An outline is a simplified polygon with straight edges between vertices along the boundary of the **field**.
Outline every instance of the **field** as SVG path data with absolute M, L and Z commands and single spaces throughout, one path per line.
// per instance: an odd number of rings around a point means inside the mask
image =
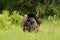
M 60 40 L 60 0 L 0 0 L 0 40 Z M 29 33 L 29 32 L 26 31 L 25 33 L 22 29 L 21 23 L 23 19 L 24 20 L 23 18 L 28 19 L 29 18 L 29 15 L 26 16 L 26 14 L 30 14 L 31 13 L 30 17 L 31 16 L 36 19 L 38 19 L 35 21 L 39 23 L 37 20 L 41 21 L 41 23 L 40 28 L 38 32 L 34 31 Z M 36 28 L 32 27 L 30 28 L 34 29 Z M 30 24 L 30 23 L 26 22 L 29 24 Z M 30 22 L 32 23 L 34 22 Z M 28 28 L 27 26 L 26 28 Z
M 10 17 L 9 15 L 9 11 L 3 11 L 1 15 L 0 13 L 0 40 L 60 40 L 60 19 L 55 16 L 53 17 L 49 16 L 51 17 L 48 17 L 48 19 L 42 19 L 42 24 L 40 25 L 40 29 L 37 33 L 35 32 L 30 33 L 28 32 L 23 32 L 22 28 L 21 27 L 21 22 L 22 20 L 20 19 L 24 18 L 15 11 L 13 13 Z
M 19 25 L 10 25 L 12 26 L 8 29 L 0 29 L 0 40 L 60 40 L 60 21 L 50 22 L 49 22 L 45 20 L 46 21 L 43 21 L 40 27 L 40 28 L 39 32 L 36 33 L 34 32 L 31 33 L 25 32 L 24 33 Z

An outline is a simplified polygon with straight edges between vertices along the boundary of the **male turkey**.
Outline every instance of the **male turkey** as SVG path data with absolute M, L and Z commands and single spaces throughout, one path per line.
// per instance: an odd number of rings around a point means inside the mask
M 28 30 L 26 31 L 31 32 L 34 30 L 38 31 L 39 29 L 40 21 L 38 20 L 40 15 L 40 13 L 37 13 L 36 15 L 32 13 L 28 13 L 30 14 L 25 14 L 22 21 L 22 25 L 23 31 L 24 31 Z

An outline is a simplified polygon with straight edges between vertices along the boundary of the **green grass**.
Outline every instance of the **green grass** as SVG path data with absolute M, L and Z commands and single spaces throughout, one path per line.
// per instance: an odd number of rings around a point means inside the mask
M 57 23 L 52 22 L 54 23 L 43 21 L 45 22 L 41 22 L 43 23 L 41 24 L 39 32 L 35 33 L 35 32 L 30 33 L 26 32 L 23 32 L 21 28 L 19 27 L 21 26 L 13 25 L 8 29 L 0 29 L 0 40 L 60 40 L 60 24 L 59 26 L 60 22 L 58 20 Z

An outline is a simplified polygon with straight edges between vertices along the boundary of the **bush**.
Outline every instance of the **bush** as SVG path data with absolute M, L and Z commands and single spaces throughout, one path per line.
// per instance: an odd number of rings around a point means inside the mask
M 9 15 L 9 11 L 5 10 L 4 9 L 1 15 L 0 13 L 0 28 L 4 28 L 7 29 L 14 24 L 17 25 L 15 24 L 20 25 L 21 20 L 23 17 L 19 15 L 20 14 L 16 11 L 12 12 L 13 13 L 10 17 Z
M 55 16 L 50 16 L 48 17 L 48 21 L 52 23 L 56 23 L 58 19 L 56 18 L 58 18 L 57 15 L 53 15 Z
M 0 27 L 3 28 L 3 27 L 6 28 L 10 25 L 9 20 L 8 22 L 9 18 L 9 11 L 5 10 L 3 10 L 2 14 L 0 16 Z

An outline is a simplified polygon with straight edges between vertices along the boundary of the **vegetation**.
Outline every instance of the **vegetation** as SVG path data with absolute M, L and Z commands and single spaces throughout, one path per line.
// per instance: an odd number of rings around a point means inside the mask
M 20 12 L 19 14 L 24 15 L 25 14 L 31 12 L 35 14 L 37 9 L 40 9 L 41 11 L 42 18 L 43 17 L 48 17 L 49 15 L 53 16 L 54 15 L 58 15 L 56 16 L 60 17 L 60 0 L 1 0 L 0 3 L 0 10 L 3 11 L 1 10 L 6 10 L 6 9 L 10 11 L 10 15 L 11 13 L 12 15 L 11 11 L 12 13 L 15 9 L 16 10 Z M 23 14 L 21 14 L 21 13 L 22 13 Z
M 21 20 L 22 20 L 23 16 L 19 15 L 19 12 L 16 11 L 12 12 L 13 14 L 12 15 L 9 15 L 9 11 L 6 10 L 3 10 L 2 14 L 0 14 L 0 40 L 60 40 L 59 36 L 60 37 L 60 32 L 59 31 L 60 31 L 60 21 L 59 21 L 60 19 L 58 17 L 56 17 L 56 15 L 53 16 L 53 17 L 51 16 L 48 17 L 48 19 L 45 19 L 45 18 L 40 20 L 42 20 L 42 24 L 40 25 L 40 30 L 36 33 L 35 32 L 29 33 L 28 32 L 23 32 L 22 28 L 21 27 L 20 25 L 21 25 Z M 57 18 L 58 18 L 58 19 Z
M 0 40 L 60 40 L 60 0 L 0 0 Z M 31 13 L 29 12 L 36 14 L 38 10 L 39 9 L 40 9 L 41 15 L 40 14 L 40 19 L 42 22 L 41 26 L 40 24 L 40 29 L 37 33 L 33 32 L 32 33 L 24 32 L 23 31 L 21 27 L 21 22 L 24 14 Z

